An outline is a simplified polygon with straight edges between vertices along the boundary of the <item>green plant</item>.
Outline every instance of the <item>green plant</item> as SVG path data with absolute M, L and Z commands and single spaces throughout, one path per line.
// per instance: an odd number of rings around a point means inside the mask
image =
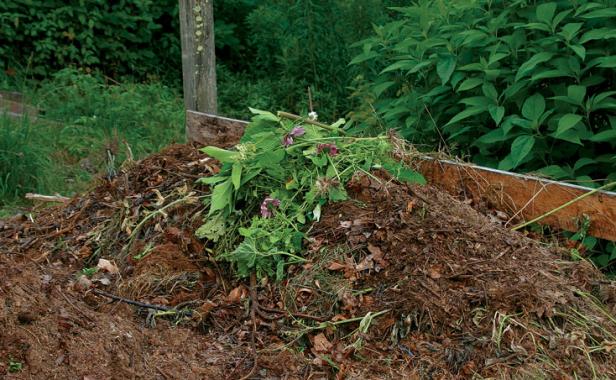
M 537 171 L 558 179 L 574 180 L 592 186 L 595 180 L 616 180 L 616 100 L 614 92 L 616 67 L 616 4 L 613 0 L 587 1 L 528 1 L 422 0 L 411 6 L 396 8 L 403 18 L 375 29 L 375 35 L 360 44 L 362 51 L 351 63 L 362 68 L 364 75 L 356 81 L 355 97 L 362 103 L 353 114 L 355 120 L 369 120 L 368 130 L 379 130 L 383 125 L 398 129 L 409 140 L 433 147 L 446 144 L 471 157 L 474 162 L 504 170 Z
M 81 269 L 81 274 L 84 275 L 89 278 L 91 277 L 98 272 L 98 268 L 96 267 L 86 267 Z
M 15 373 L 20 372 L 23 368 L 23 364 L 20 362 L 13 360 L 15 359 L 11 359 L 9 360 L 8 369 L 9 373 Z
M 235 150 L 226 150 L 214 147 L 206 147 L 202 151 L 221 162 L 222 166 L 220 172 L 214 176 L 201 179 L 202 183 L 212 186 L 211 196 L 206 199 L 209 211 L 205 224 L 196 232 L 198 236 L 218 243 L 219 257 L 232 263 L 238 275 L 244 277 L 256 270 L 258 276 L 274 276 L 278 279 L 283 279 L 285 265 L 303 261 L 301 254 L 303 240 L 306 236 L 306 228 L 312 221 L 319 220 L 322 208 L 329 202 L 335 202 L 347 199 L 345 185 L 357 171 L 369 174 L 374 167 L 386 170 L 399 179 L 410 182 L 425 182 L 422 176 L 404 166 L 393 158 L 390 137 L 384 136 L 359 138 L 347 136 L 341 128 L 344 120 L 328 125 L 311 122 L 295 121 L 263 111 L 251 110 L 256 114 Z M 227 240 L 237 230 L 244 241 Z
M 21 69 L 32 75 L 43 77 L 67 66 L 103 69 L 108 76 L 131 75 L 141 78 L 154 75 L 169 76 L 169 71 L 162 69 L 169 67 L 179 68 L 181 59 L 179 33 L 178 3 L 173 1 L 128 0 L 117 3 L 101 0 L 82 1 L 34 0 L 8 0 L 0 2 L 0 22 L 3 32 L 0 36 L 0 69 Z
M 12 119 L 5 115 L 0 115 L 0 207 L 13 202 L 29 192 L 44 192 L 48 186 L 45 173 L 49 166 L 49 161 L 46 157 L 48 152 L 45 148 L 32 143 L 35 132 L 32 127 L 30 121 L 26 118 L 20 120 Z

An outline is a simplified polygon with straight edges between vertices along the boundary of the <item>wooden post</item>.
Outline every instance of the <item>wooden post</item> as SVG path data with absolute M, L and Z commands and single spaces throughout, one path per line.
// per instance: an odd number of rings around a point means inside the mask
M 183 81 L 183 89 L 186 109 L 213 114 L 217 114 L 217 97 L 214 30 L 213 0 L 179 0 L 179 11 L 181 35 Z

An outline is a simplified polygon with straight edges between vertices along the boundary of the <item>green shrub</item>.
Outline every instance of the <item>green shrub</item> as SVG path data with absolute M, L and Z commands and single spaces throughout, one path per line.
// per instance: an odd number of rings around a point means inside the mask
M 2 29 L 0 36 L 0 69 L 11 67 L 21 69 L 40 77 L 69 66 L 101 68 L 110 76 L 131 74 L 141 77 L 154 74 L 168 75 L 167 67 L 180 67 L 179 21 L 176 1 L 128 0 L 118 1 L 96 0 L 85 1 L 31 0 L 5 0 L 0 3 L 0 22 Z M 180 78 L 179 71 L 171 70 L 172 76 Z
M 506 170 L 538 171 L 555 178 L 587 182 L 593 180 L 616 180 L 616 100 L 615 96 L 616 50 L 616 0 L 585 1 L 465 1 L 423 0 L 412 6 L 396 8 L 403 18 L 374 29 L 376 34 L 360 43 L 362 51 L 351 63 L 362 68 L 364 75 L 356 81 L 354 96 L 361 104 L 352 115 L 356 120 L 369 120 L 362 126 L 377 130 L 383 125 L 398 129 L 409 140 L 434 146 L 446 144 L 471 157 L 474 162 Z

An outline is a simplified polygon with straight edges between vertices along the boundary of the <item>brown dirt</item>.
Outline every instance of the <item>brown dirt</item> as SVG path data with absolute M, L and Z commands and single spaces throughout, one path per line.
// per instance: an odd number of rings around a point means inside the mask
M 296 317 L 257 318 L 258 367 L 253 378 L 442 378 L 529 377 L 568 378 L 574 373 L 580 378 L 616 376 L 612 363 L 616 360 L 616 288 L 588 263 L 567 261 L 561 252 L 503 228 L 474 209 L 431 187 L 409 187 L 390 180 L 382 172 L 375 177 L 357 176 L 348 186 L 353 200 L 329 206 L 310 234 L 306 265 L 289 268 L 288 279 L 282 283 L 263 282 L 259 286 L 259 303 L 273 316 L 282 308 Z M 208 191 L 194 181 L 217 171 L 216 165 L 190 146 L 174 146 L 141 162 L 129 165 L 112 181 L 103 181 L 91 192 L 65 205 L 46 209 L 33 218 L 17 217 L 0 223 L 0 377 L 20 379 L 58 378 L 75 379 L 190 379 L 239 378 L 250 373 L 253 364 L 248 283 L 233 278 L 226 266 L 211 259 L 211 244 L 194 238 L 194 231 L 203 221 L 203 208 L 198 198 Z M 164 313 L 127 305 L 94 293 L 95 288 L 129 299 L 175 309 Z M 81 275 L 82 268 L 95 267 L 101 257 L 110 261 L 118 274 L 99 271 L 89 279 Z M 21 363 L 23 368 L 10 373 L 9 362 Z M 323 325 L 307 316 L 330 321 Z M 370 321 L 368 313 L 381 313 Z

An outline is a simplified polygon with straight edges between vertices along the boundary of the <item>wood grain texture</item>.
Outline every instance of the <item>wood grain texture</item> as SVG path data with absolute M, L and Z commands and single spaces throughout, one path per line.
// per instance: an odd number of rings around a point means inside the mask
M 217 95 L 214 28 L 213 0 L 179 0 L 179 11 L 181 34 L 183 84 L 185 109 L 217 114 Z
M 519 220 L 529 220 L 542 215 L 592 190 L 588 188 L 534 177 L 466 164 L 443 160 L 423 159 L 418 162 L 418 169 L 430 183 L 446 191 L 455 196 L 462 195 L 475 201 L 487 202 L 489 206 Z M 591 220 L 589 235 L 616 241 L 616 193 L 602 191 L 585 198 L 541 220 L 540 224 L 547 225 L 567 231 L 575 231 L 579 230 L 578 221 L 586 214 Z
M 484 202 L 494 209 L 499 210 L 519 221 L 529 220 L 542 215 L 583 194 L 588 192 L 592 189 L 520 174 L 513 173 L 467 164 L 444 160 L 439 160 L 426 157 L 416 161 L 416 169 L 424 175 L 430 184 L 440 188 L 457 197 L 461 195 L 477 202 Z M 616 241 L 616 193 L 602 191 L 585 198 L 541 220 L 540 224 L 548 225 L 563 230 L 574 231 L 578 229 L 577 221 L 584 215 L 590 217 L 591 222 L 589 234 L 601 238 Z M 187 115 L 187 123 L 191 132 L 188 136 L 188 140 L 204 145 L 215 145 L 221 147 L 231 147 L 239 141 L 248 122 L 189 111 Z
M 187 138 L 189 142 L 194 142 L 204 146 L 231 147 L 239 142 L 245 128 L 248 123 L 240 120 L 233 119 L 217 116 L 210 114 L 187 110 L 186 115 L 186 124 Z

